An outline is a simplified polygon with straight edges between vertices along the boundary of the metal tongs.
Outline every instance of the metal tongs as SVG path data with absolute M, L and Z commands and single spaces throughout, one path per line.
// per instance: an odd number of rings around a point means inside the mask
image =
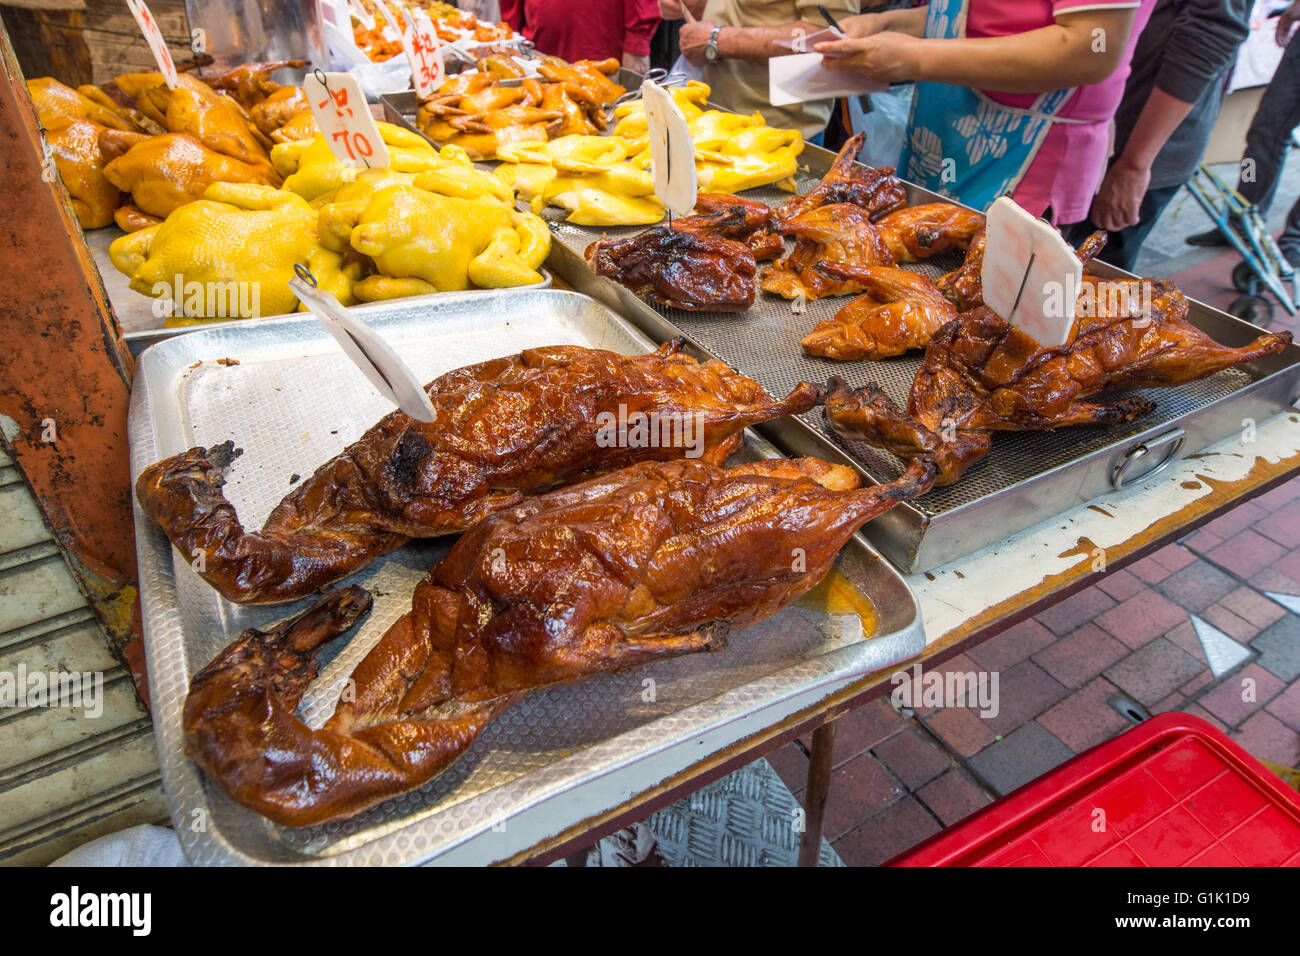
M 642 77 L 643 81 L 650 80 L 664 87 L 685 86 L 691 79 L 686 73 L 672 73 L 662 68 L 656 67 L 647 71 Z M 613 109 L 626 103 L 640 99 L 642 95 L 640 86 L 630 90 L 615 100 L 608 108 Z

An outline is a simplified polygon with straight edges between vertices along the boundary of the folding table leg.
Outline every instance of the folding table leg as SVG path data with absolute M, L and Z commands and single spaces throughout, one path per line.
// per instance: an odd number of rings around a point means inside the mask
M 797 865 L 815 867 L 818 862 L 822 837 L 824 813 L 830 785 L 834 752 L 834 721 L 822 725 L 813 732 L 811 744 L 811 755 L 806 794 L 806 825 Z

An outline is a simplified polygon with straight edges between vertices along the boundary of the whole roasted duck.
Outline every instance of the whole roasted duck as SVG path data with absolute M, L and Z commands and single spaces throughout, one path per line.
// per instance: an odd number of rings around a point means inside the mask
M 357 587 L 330 592 L 305 613 L 268 631 L 247 630 L 193 678 L 183 714 L 189 755 L 238 801 L 280 824 L 301 826 L 344 818 L 430 781 L 454 762 L 497 715 L 528 691 L 683 653 L 722 648 L 728 631 L 760 621 L 797 599 L 820 581 L 851 534 L 869 519 L 929 487 L 929 466 L 919 465 L 895 483 L 860 489 L 854 471 L 814 459 L 763 461 L 726 470 L 698 460 L 646 462 L 539 496 L 492 515 L 463 535 L 417 587 L 410 612 L 394 623 L 353 672 L 354 689 L 319 730 L 309 729 L 294 713 L 317 668 L 315 651 L 366 613 L 370 596 Z
M 1077 318 L 1070 342 L 1056 348 L 1044 348 L 984 305 L 962 314 L 935 333 L 914 379 L 906 412 L 897 408 L 876 385 L 851 391 L 842 381 L 833 380 L 825 408 L 828 418 L 839 435 L 886 449 L 905 460 L 933 462 L 937 468 L 936 486 L 950 484 L 990 451 L 993 432 L 1052 429 L 1072 425 L 1129 422 L 1154 408 L 1146 398 L 1114 396 L 1134 389 L 1177 385 L 1282 351 L 1292 340 L 1289 332 L 1265 334 L 1239 349 L 1220 345 L 1187 321 L 1188 301 L 1169 281 L 1144 279 L 1152 285 L 1149 309 L 1139 299 L 1094 293 L 1091 298 L 1104 306 Z M 1107 281 L 1085 274 L 1084 286 Z M 1101 246 L 1095 240 L 1081 255 Z M 1103 401 L 1088 400 L 1105 393 Z
M 830 168 L 817 186 L 807 192 L 787 200 L 774 210 L 775 227 L 780 231 L 793 219 L 817 207 L 839 203 L 848 203 L 861 207 L 874 219 L 905 206 L 907 199 L 904 186 L 896 177 L 894 167 L 868 167 L 854 162 L 864 145 L 866 137 L 863 132 L 850 137 L 840 150 Z
M 825 263 L 816 268 L 832 279 L 849 282 L 864 292 L 842 307 L 831 319 L 819 322 L 801 342 L 811 355 L 843 360 L 879 359 L 926 347 L 934 332 L 957 316 L 956 310 L 934 283 L 921 273 L 887 266 Z
M 727 195 L 702 194 L 697 198 L 696 215 L 657 225 L 625 239 L 600 238 L 585 250 L 586 259 L 598 275 L 607 275 L 649 301 L 676 308 L 722 312 L 744 311 L 752 305 L 756 295 L 757 258 L 779 255 L 784 244 L 771 228 L 772 210 L 766 205 Z
M 235 455 L 232 441 L 209 449 L 195 448 L 146 468 L 135 485 L 139 502 L 196 570 L 226 598 L 241 604 L 274 604 L 308 596 L 410 540 L 462 531 L 490 512 L 517 504 L 522 496 L 645 459 L 669 459 L 698 454 L 720 463 L 736 447 L 745 426 L 810 409 L 820 402 L 823 389 L 805 382 L 782 401 L 773 401 L 757 383 L 715 361 L 699 364 L 670 342 L 653 353 L 631 357 L 572 345 L 540 348 L 448 372 L 425 387 L 436 411 L 436 421 L 427 425 L 394 411 L 293 490 L 272 512 L 260 532 L 246 532 L 223 493 L 224 471 Z

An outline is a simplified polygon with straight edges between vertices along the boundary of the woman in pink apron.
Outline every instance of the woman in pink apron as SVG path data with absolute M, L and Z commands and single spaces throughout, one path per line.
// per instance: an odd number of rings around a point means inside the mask
M 1109 122 L 1121 99 L 1136 38 L 1156 0 L 933 0 L 928 6 L 849 18 L 841 24 L 849 38 L 817 44 L 828 68 L 856 70 L 882 82 L 916 81 L 917 87 L 900 165 L 904 178 L 982 210 L 1000 195 L 1010 195 L 1027 210 L 1062 225 L 1085 219 L 1109 152 Z

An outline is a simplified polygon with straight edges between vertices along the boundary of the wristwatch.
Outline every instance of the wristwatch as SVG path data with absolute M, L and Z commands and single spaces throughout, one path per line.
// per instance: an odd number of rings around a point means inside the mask
M 721 58 L 721 54 L 718 45 L 718 40 L 722 26 L 716 24 L 712 30 L 709 39 L 705 48 L 705 57 L 710 62 L 718 62 Z

